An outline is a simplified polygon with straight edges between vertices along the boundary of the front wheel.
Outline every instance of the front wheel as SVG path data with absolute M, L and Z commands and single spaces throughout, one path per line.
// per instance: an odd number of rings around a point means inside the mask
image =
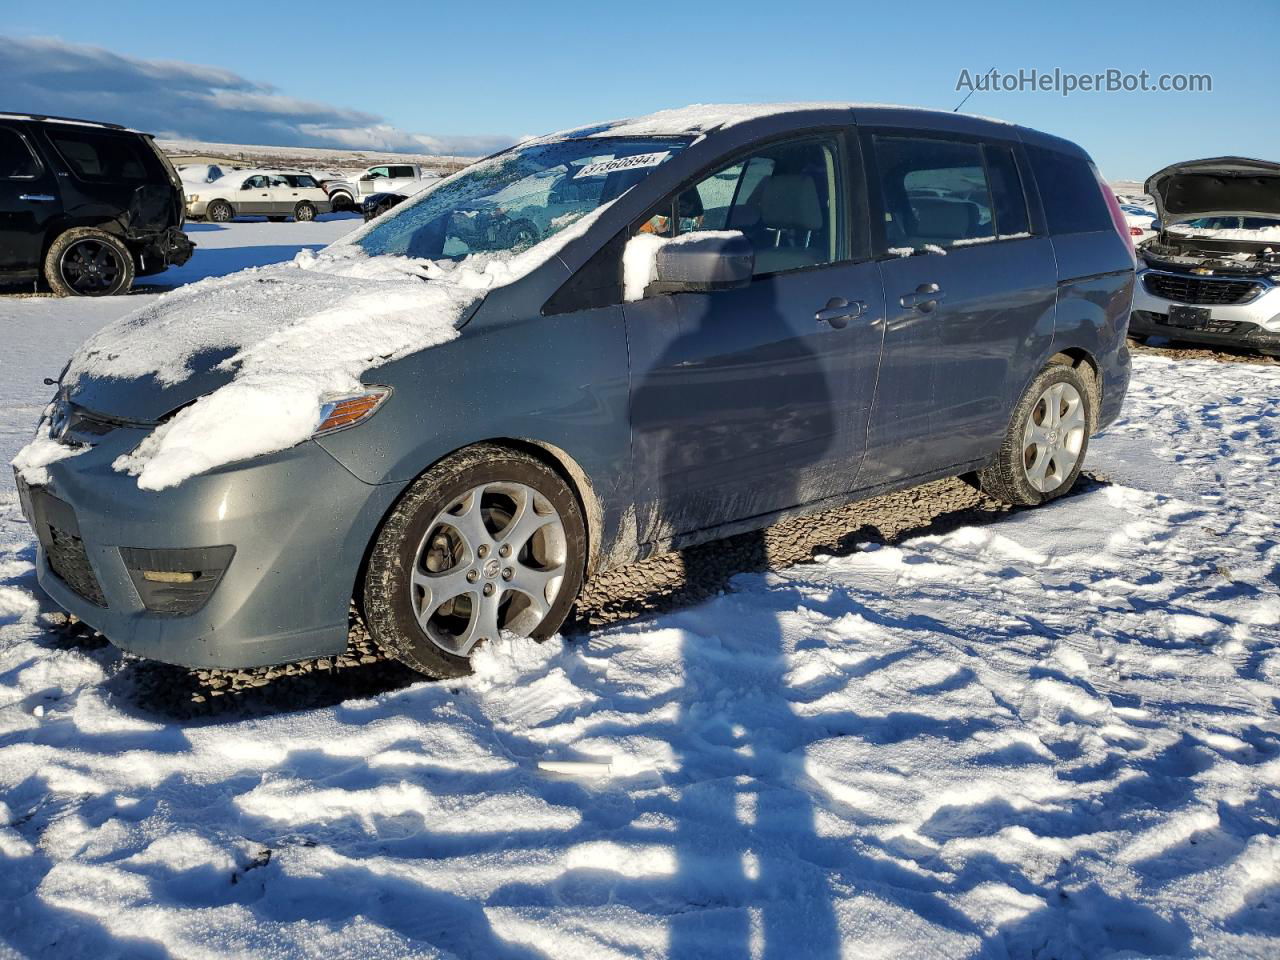
M 46 256 L 44 267 L 45 278 L 51 290 L 59 296 L 106 296 L 128 292 L 135 277 L 135 266 L 132 254 L 122 241 L 113 234 L 94 228 L 75 228 L 65 232 L 55 239 Z
M 1096 425 L 1092 385 L 1078 369 L 1063 364 L 1051 364 L 1036 377 L 1016 406 L 1002 446 L 994 462 L 977 475 L 982 491 L 1008 504 L 1029 506 L 1044 503 L 1069 491 L 1079 476 L 1087 451 L 1089 438 Z
M 577 497 L 555 470 L 529 454 L 491 445 L 480 445 L 447 457 L 416 480 L 385 520 L 371 550 L 362 592 L 363 610 L 369 631 L 382 648 L 416 671 L 432 677 L 456 677 L 470 673 L 470 656 L 478 644 L 497 639 L 504 631 L 541 640 L 553 635 L 563 622 L 582 585 L 586 558 L 586 530 Z
M 206 210 L 206 219 L 212 222 L 219 223 L 229 222 L 234 216 L 234 210 L 228 202 L 221 200 L 215 200 L 209 204 Z

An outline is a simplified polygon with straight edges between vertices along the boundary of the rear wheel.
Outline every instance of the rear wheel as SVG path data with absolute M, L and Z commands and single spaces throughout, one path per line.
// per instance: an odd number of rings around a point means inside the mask
M 386 651 L 415 670 L 433 677 L 454 677 L 470 673 L 470 656 L 478 644 L 496 639 L 504 631 L 541 640 L 553 635 L 563 622 L 582 585 L 586 558 L 586 530 L 576 496 L 554 469 L 529 454 L 490 445 L 479 445 L 446 458 L 417 480 L 383 523 L 372 548 L 362 591 L 363 611 L 371 635 Z
M 210 203 L 206 210 L 206 219 L 210 221 L 220 223 L 227 222 L 233 219 L 234 213 L 233 209 L 228 202 L 221 200 L 217 200 Z
M 1089 438 L 1096 425 L 1093 386 L 1078 369 L 1064 364 L 1051 364 L 1037 376 L 1015 408 L 1005 439 L 994 463 L 978 473 L 980 489 L 997 499 L 1015 505 L 1036 505 L 1058 497 L 1070 490 L 1079 476 L 1087 451 Z
M 307 201 L 301 201 L 295 206 L 294 215 L 295 219 L 300 222 L 310 221 L 314 220 L 317 214 L 316 207 L 311 203 Z
M 128 292 L 135 277 L 135 266 L 132 254 L 117 236 L 95 228 L 76 228 L 65 232 L 56 238 L 46 256 L 44 267 L 45 278 L 51 290 L 61 296 L 104 296 Z

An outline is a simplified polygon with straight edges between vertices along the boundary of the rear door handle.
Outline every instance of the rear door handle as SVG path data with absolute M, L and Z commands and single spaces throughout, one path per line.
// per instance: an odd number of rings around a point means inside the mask
M 843 329 L 850 320 L 860 317 L 867 309 L 865 302 L 857 300 L 851 301 L 837 297 L 832 297 L 824 308 L 819 310 L 815 314 L 815 320 L 820 323 L 824 322 L 836 329 Z
M 919 284 L 914 293 L 903 294 L 899 301 L 902 306 L 923 313 L 931 312 L 946 295 L 936 282 Z
M 34 202 L 52 202 L 56 199 L 53 195 L 43 194 L 23 194 L 19 196 L 19 200 Z

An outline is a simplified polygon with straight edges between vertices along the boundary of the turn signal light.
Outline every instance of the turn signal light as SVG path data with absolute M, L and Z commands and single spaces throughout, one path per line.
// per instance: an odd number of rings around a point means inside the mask
M 354 426 L 366 419 L 374 413 L 391 393 L 391 388 L 378 386 L 369 388 L 358 394 L 326 398 L 323 403 L 321 413 L 321 421 L 313 436 L 321 436 Z

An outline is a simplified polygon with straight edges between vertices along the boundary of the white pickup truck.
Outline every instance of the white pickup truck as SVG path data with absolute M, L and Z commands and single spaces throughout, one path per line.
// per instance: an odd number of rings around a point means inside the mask
M 423 181 L 438 179 L 439 175 L 416 164 L 384 164 L 369 166 L 362 174 L 350 179 L 327 180 L 322 182 L 334 210 L 358 209 L 366 197 L 375 193 L 414 193 L 423 185 Z

